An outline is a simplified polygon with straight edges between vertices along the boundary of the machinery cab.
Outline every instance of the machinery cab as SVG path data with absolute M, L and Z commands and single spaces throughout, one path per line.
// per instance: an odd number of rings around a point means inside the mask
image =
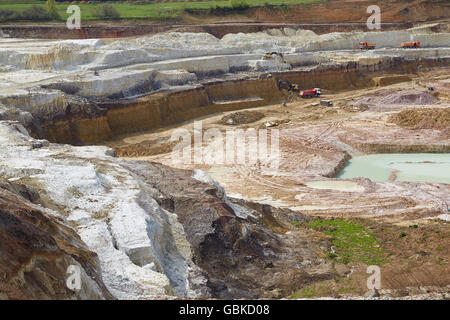
M 359 42 L 359 49 L 375 49 L 376 44 L 374 43 L 370 43 L 362 41 L 363 42 Z
M 276 56 L 280 56 L 278 57 L 283 58 L 283 54 L 278 52 L 269 52 L 265 54 L 264 54 L 263 58 L 268 59 L 274 58 Z

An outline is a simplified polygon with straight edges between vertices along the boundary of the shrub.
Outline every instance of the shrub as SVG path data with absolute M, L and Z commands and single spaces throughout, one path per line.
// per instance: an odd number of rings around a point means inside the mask
M 16 11 L 5 9 L 1 10 L 0 11 L 0 22 L 3 22 L 16 20 L 18 19 L 18 15 Z
M 58 12 L 56 7 L 55 0 L 47 0 L 46 5 L 47 5 L 47 9 L 50 15 L 53 19 L 60 19 L 60 16 Z
M 230 0 L 231 6 L 233 10 L 245 10 L 249 8 L 249 5 L 246 0 Z
M 100 19 L 118 19 L 120 18 L 120 14 L 119 12 L 113 5 L 109 4 L 104 4 L 94 9 L 93 16 Z
M 51 17 L 48 11 L 44 8 L 40 6 L 34 6 L 27 8 L 22 11 L 18 14 L 18 20 L 23 20 L 40 21 L 51 20 Z

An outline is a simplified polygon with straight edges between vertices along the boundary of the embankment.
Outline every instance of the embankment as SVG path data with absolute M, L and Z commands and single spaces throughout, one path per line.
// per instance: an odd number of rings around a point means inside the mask
M 205 32 L 221 39 L 225 35 L 231 33 L 251 33 L 260 32 L 270 29 L 277 29 L 282 30 L 286 28 L 310 30 L 318 34 L 324 34 L 332 32 L 368 31 L 366 23 L 356 23 L 239 23 L 190 25 L 164 25 L 150 24 L 106 26 L 100 25 L 88 25 L 84 26 L 80 29 L 68 29 L 65 24 L 37 25 L 18 25 L 16 24 L 0 26 L 0 34 L 6 37 L 13 38 L 46 39 L 88 39 L 111 38 L 117 38 L 139 36 L 155 34 L 175 30 L 183 30 L 183 32 Z M 387 23 L 383 24 L 383 31 L 405 29 L 413 27 L 413 23 L 409 22 L 400 22 L 396 23 Z

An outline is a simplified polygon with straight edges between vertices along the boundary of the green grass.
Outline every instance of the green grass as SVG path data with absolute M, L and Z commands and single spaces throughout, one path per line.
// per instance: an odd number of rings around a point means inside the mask
M 151 3 L 141 5 L 128 3 L 112 4 L 120 13 L 122 19 L 153 19 L 155 20 L 179 18 L 185 9 L 189 9 L 193 10 L 200 9 L 211 9 L 217 7 L 231 7 L 230 1 L 208 1 L 206 2 L 185 2 Z M 20 11 L 34 5 L 45 6 L 45 1 L 33 0 L 0 0 L 0 10 L 4 9 Z M 328 0 L 246 0 L 251 7 L 268 5 L 288 5 L 301 4 L 305 5 L 315 3 L 323 2 Z M 81 10 L 82 20 L 97 20 L 93 15 L 93 8 L 99 5 L 96 4 L 79 4 Z M 66 10 L 69 4 L 57 4 L 59 14 L 64 19 L 68 17 Z
M 338 262 L 347 263 L 352 262 L 362 262 L 368 265 L 382 265 L 385 261 L 382 248 L 373 235 L 363 226 L 355 222 L 342 219 L 328 220 L 319 219 L 306 223 L 311 228 L 324 233 L 332 237 L 332 242 L 335 254 L 330 252 L 328 257 Z

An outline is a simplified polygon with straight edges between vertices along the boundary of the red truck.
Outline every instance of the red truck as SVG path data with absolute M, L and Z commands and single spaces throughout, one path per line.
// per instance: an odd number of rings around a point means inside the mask
M 420 48 L 420 42 L 416 41 L 412 42 L 407 42 L 401 43 L 401 47 L 404 48 Z
M 376 43 L 360 42 L 359 45 L 359 49 L 364 50 L 364 49 L 367 50 L 375 49 L 376 45 Z
M 300 91 L 299 95 L 301 96 L 299 97 L 306 98 L 316 97 L 320 96 L 321 92 L 321 89 L 319 88 L 312 88 L 314 89 L 304 91 Z

